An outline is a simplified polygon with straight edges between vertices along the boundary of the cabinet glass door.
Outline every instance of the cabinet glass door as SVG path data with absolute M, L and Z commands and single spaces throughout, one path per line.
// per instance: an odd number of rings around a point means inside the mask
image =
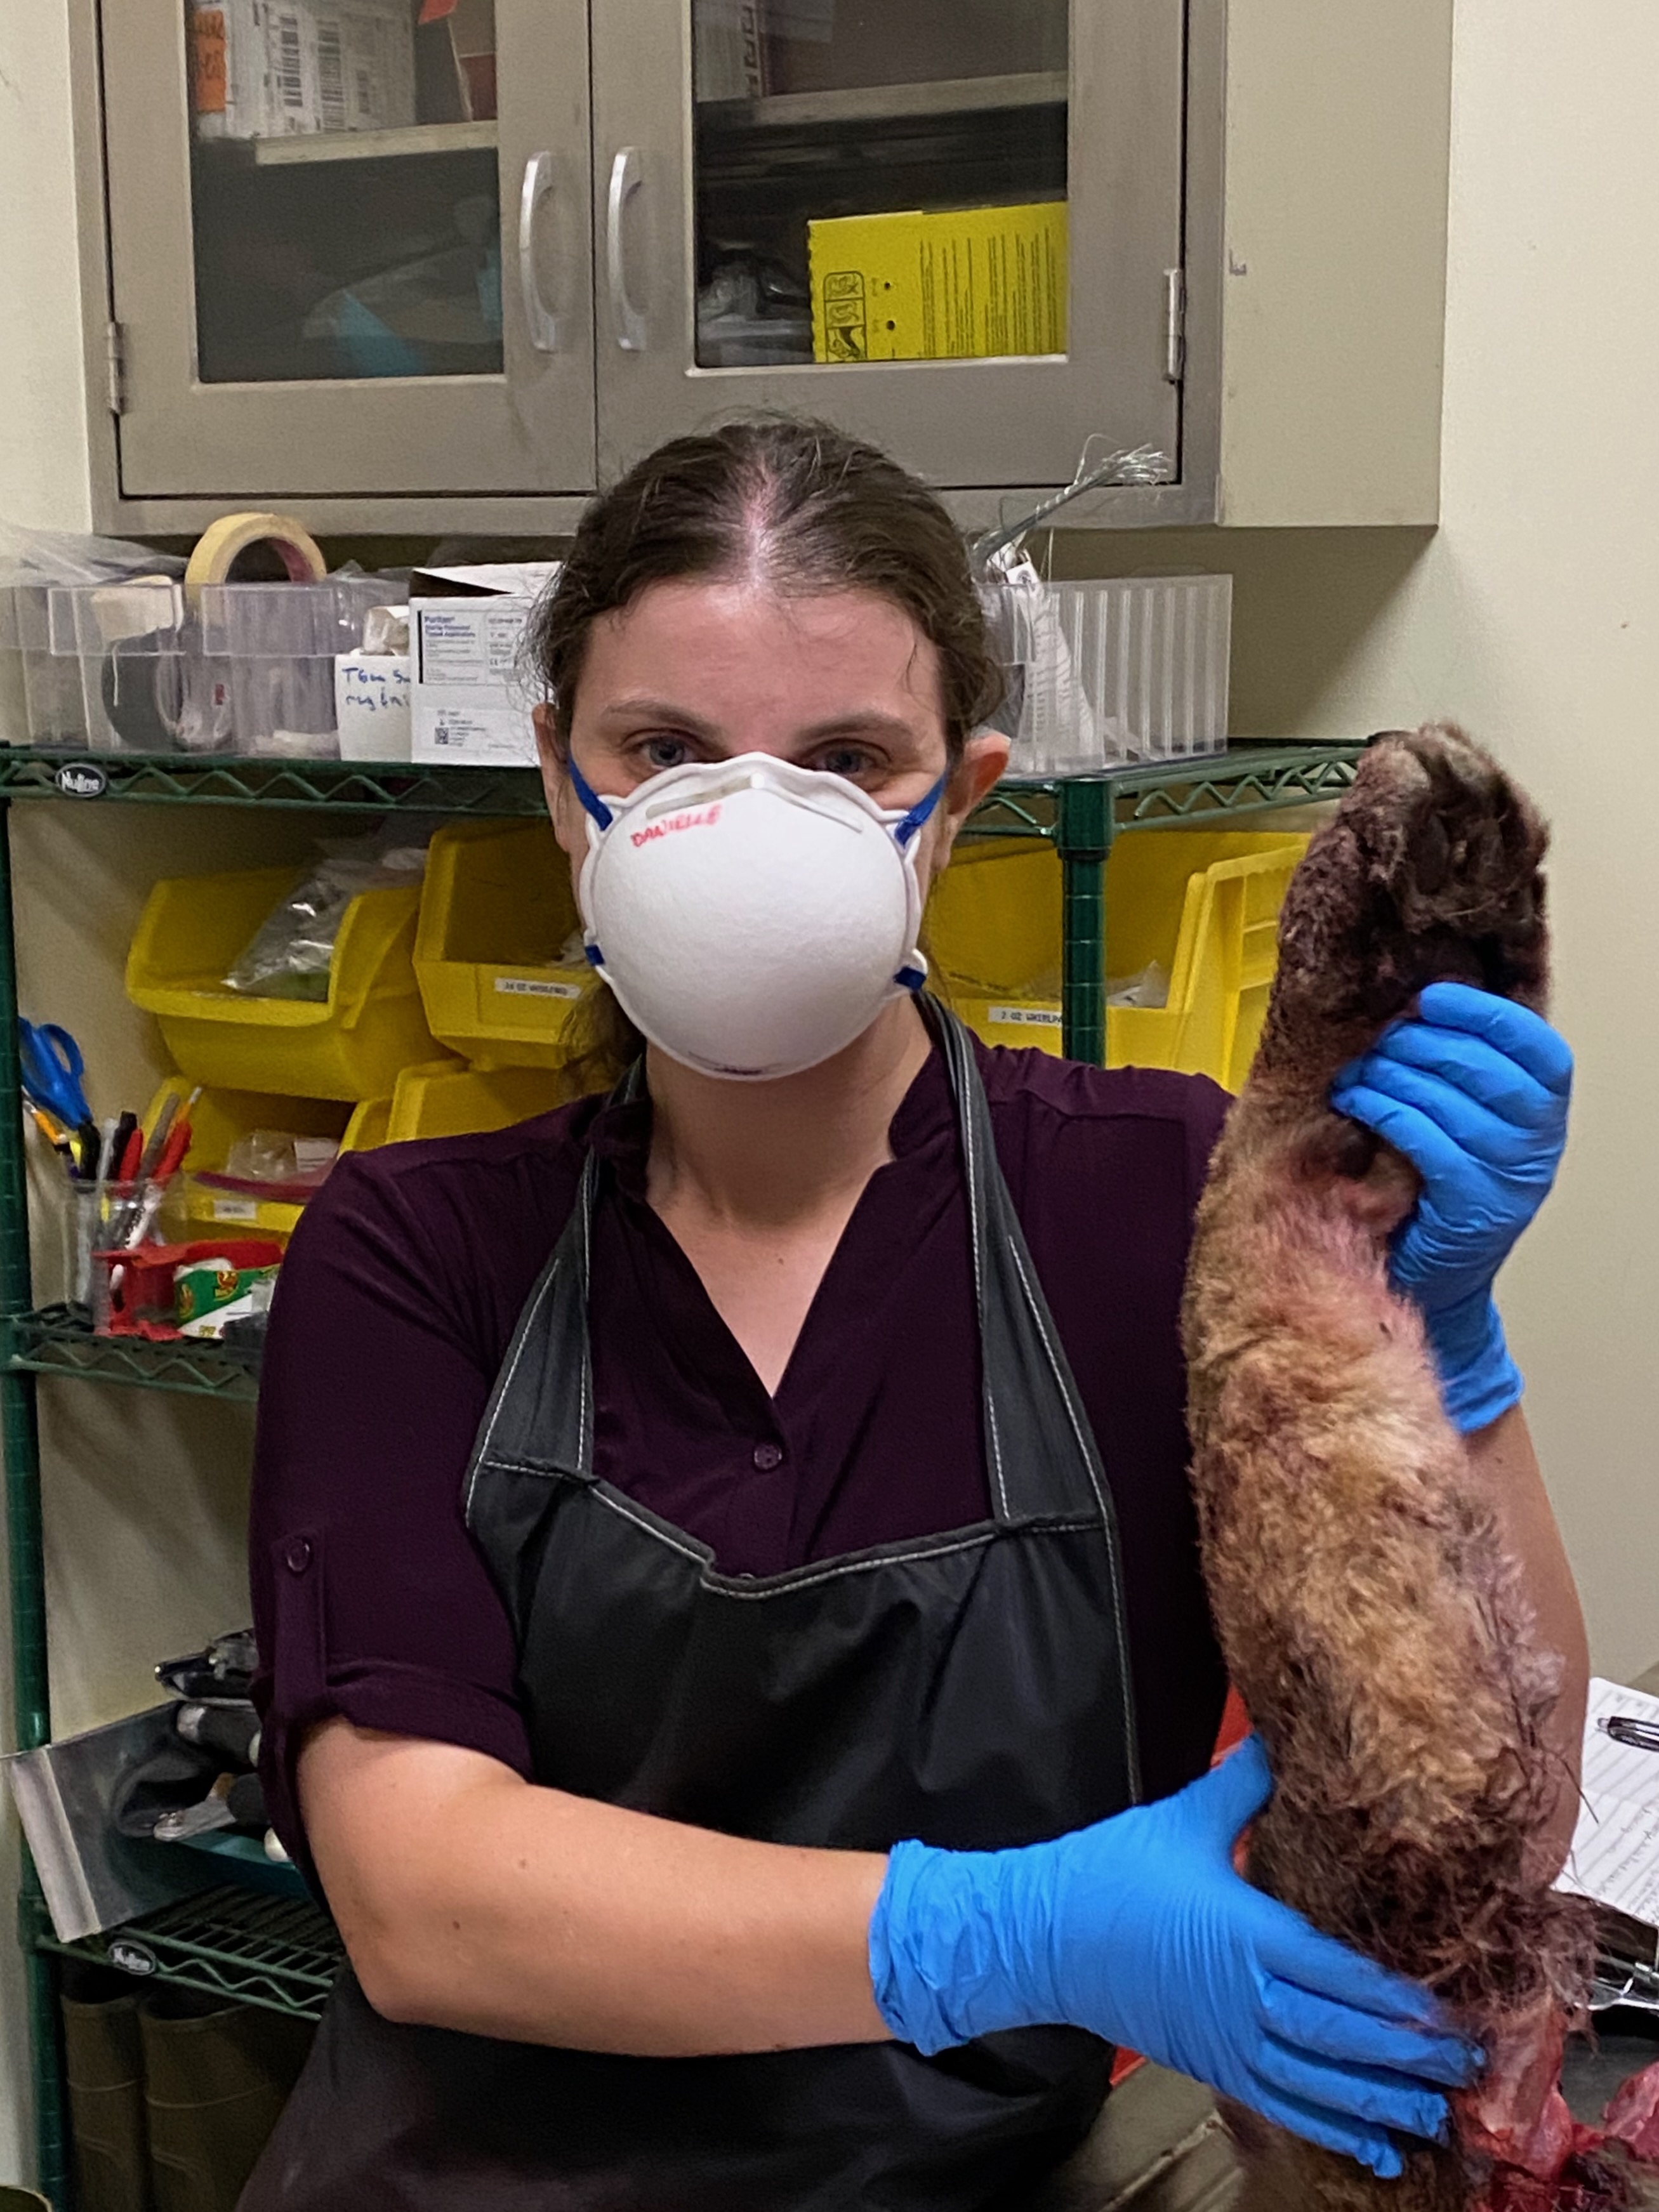
M 1168 273 L 1181 264 L 1182 0 L 635 0 L 594 13 L 601 463 L 607 474 L 673 428 L 745 405 L 787 406 L 843 421 L 942 483 L 1033 485 L 1069 479 L 1085 438 L 1157 446 L 1176 459 L 1179 392 L 1169 379 Z
M 582 489 L 594 480 L 586 4 L 583 0 L 125 0 L 103 17 L 113 283 L 126 360 L 127 406 L 121 424 L 122 488 L 127 495 L 344 495 Z

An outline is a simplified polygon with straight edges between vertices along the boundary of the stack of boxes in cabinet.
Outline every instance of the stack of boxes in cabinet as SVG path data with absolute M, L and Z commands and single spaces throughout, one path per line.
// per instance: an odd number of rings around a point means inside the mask
M 337 1141 L 343 1152 L 392 1142 L 500 1127 L 550 1108 L 570 1094 L 568 1025 L 592 979 L 585 961 L 562 957 L 577 924 L 566 865 L 546 822 L 454 825 L 433 836 L 423 885 L 364 890 L 351 901 L 337 931 L 325 1000 L 251 996 L 226 988 L 224 975 L 294 881 L 293 869 L 265 869 L 157 883 L 148 901 L 129 954 L 125 985 L 133 1002 L 155 1015 L 176 1070 L 158 1099 L 200 1087 L 185 1168 L 185 1205 L 194 1236 L 231 1226 L 286 1236 L 301 1207 L 204 1183 L 202 1175 L 222 1170 L 233 1145 L 259 1129 Z

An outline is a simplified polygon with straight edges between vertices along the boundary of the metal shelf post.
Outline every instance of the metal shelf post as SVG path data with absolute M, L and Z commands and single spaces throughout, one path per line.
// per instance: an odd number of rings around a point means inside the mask
M 1055 842 L 1062 870 L 1062 1053 L 1068 1058 L 1103 1066 L 1107 1057 L 1105 872 L 1115 832 L 1114 796 L 1103 781 L 1060 782 L 1056 793 Z
M 51 1737 L 38 1425 L 34 1376 L 8 1364 L 0 1371 L 0 1443 L 3 1446 L 15 1734 L 18 1748 L 36 1749 Z M 0 1326 L 9 1341 L 14 1317 L 27 1311 L 32 1303 L 26 1166 L 18 1102 L 21 1093 L 17 1039 L 17 996 L 9 803 L 0 799 Z M 52 1966 L 27 1937 L 45 1914 L 37 1876 L 26 1847 L 19 1909 L 25 1952 L 39 2177 L 41 2189 L 57 2203 L 62 2200 L 66 2169 L 59 2033 Z

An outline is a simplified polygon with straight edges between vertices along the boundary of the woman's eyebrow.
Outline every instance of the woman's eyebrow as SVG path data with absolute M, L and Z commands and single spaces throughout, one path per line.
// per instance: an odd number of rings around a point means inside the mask
M 630 696 L 608 702 L 599 711 L 597 720 L 610 722 L 643 720 L 665 725 L 695 736 L 713 738 L 716 734 L 715 726 L 685 708 L 666 701 L 647 696 Z
M 878 735 L 901 736 L 913 739 L 919 734 L 915 725 L 903 716 L 872 708 L 837 716 L 821 723 L 811 725 L 799 733 L 799 740 L 806 743 L 822 742 L 827 738 L 853 735 Z

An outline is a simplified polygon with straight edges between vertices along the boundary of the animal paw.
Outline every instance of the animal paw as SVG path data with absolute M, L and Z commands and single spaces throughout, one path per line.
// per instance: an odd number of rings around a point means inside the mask
M 1359 1051 L 1431 981 L 1458 980 L 1538 1006 L 1544 996 L 1548 955 L 1540 866 L 1547 835 L 1531 804 L 1483 750 L 1448 725 L 1379 738 L 1367 750 L 1334 819 L 1316 836 L 1291 885 L 1279 924 L 1279 961 L 1258 1070 L 1283 1066 L 1310 1088 Z

